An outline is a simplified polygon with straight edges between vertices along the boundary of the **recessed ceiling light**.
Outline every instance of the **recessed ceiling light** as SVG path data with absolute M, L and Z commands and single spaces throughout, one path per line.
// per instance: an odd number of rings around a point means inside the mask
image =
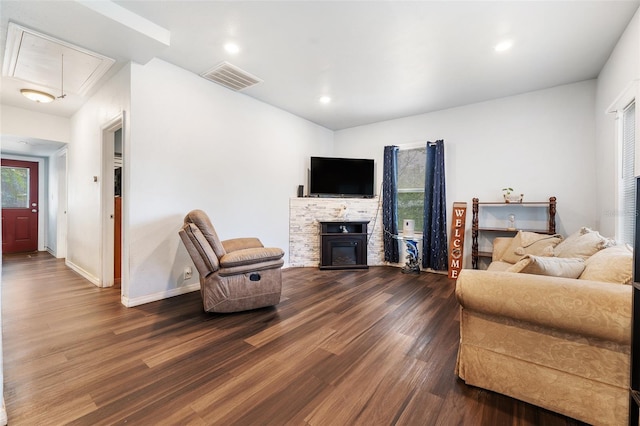
M 327 104 L 331 102 L 331 98 L 328 96 L 322 96 L 319 98 L 319 102 L 323 104 Z
M 240 47 L 236 44 L 231 42 L 224 44 L 224 48 L 228 53 L 235 54 L 239 53 L 240 49 Z
M 501 52 L 509 50 L 513 45 L 513 41 L 511 40 L 505 40 L 500 42 L 494 47 L 494 48 L 496 52 Z
M 35 102 L 42 103 L 49 103 L 55 100 L 54 96 L 48 93 L 40 91 L 29 89 L 21 89 L 20 91 L 22 95 L 26 97 L 26 98 Z

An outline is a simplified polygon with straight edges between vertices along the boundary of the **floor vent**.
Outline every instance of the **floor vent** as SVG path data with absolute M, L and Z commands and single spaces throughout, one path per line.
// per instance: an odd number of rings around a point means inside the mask
M 212 69 L 200 75 L 205 78 L 235 91 L 239 91 L 260 83 L 262 80 L 255 76 L 227 62 L 223 62 Z

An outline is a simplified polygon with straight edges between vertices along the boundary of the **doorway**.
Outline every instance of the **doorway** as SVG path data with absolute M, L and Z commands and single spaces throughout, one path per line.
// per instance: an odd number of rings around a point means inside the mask
M 39 164 L 35 162 L 17 160 L 1 159 L 2 174 L 2 253 L 9 253 L 33 252 L 38 250 L 38 215 L 39 207 L 38 203 L 39 185 L 38 172 Z
M 124 183 L 123 126 L 123 117 L 119 116 L 108 123 L 103 128 L 103 154 L 102 187 L 103 207 L 102 211 L 103 217 L 103 236 L 102 283 L 102 287 L 121 287 L 123 266 L 123 246 L 124 242 L 123 223 L 125 206 L 123 202 L 124 198 Z

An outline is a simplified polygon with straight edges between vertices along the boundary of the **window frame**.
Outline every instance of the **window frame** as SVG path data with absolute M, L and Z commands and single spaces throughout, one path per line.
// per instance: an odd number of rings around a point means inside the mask
M 637 128 L 637 123 L 636 110 L 637 106 L 635 98 L 617 114 L 618 128 L 618 147 L 620 155 L 618 156 L 619 166 L 619 170 L 617 183 L 618 205 L 618 210 L 619 214 L 616 217 L 616 239 L 621 242 L 632 245 L 634 241 L 635 222 L 636 172 L 637 164 L 636 160 L 637 134 L 634 127 L 632 140 L 627 140 L 627 133 L 629 129 L 627 126 L 627 120 L 630 115 L 628 111 L 633 107 L 633 125 Z
M 399 232 L 402 230 L 402 223 L 404 219 L 411 219 L 407 218 L 401 217 L 399 210 L 399 204 L 398 195 L 404 193 L 404 194 L 411 193 L 418 193 L 422 194 L 423 210 L 424 208 L 424 196 L 425 188 L 423 183 L 422 187 L 412 188 L 400 188 L 399 178 L 395 194 L 398 207 L 396 218 L 397 223 L 396 225 Z M 407 144 L 398 145 L 398 152 L 403 151 L 425 149 L 425 165 L 426 163 L 426 142 L 415 142 Z M 423 222 L 416 220 L 416 225 L 415 230 L 418 234 L 423 232 L 423 225 L 417 226 Z M 400 171 L 400 163 L 398 157 L 397 162 L 398 174 Z
M 625 219 L 629 219 L 627 209 L 631 208 L 630 203 L 634 209 L 632 213 L 635 217 L 635 177 L 639 175 L 640 165 L 640 151 L 638 144 L 639 111 L 637 101 L 640 97 L 638 95 L 639 84 L 637 79 L 630 82 L 605 112 L 615 114 L 615 136 L 616 158 L 615 199 L 615 211 L 614 220 L 615 238 L 618 242 L 633 244 L 635 225 L 630 233 L 625 224 Z M 634 103 L 635 111 L 634 117 L 635 121 L 634 131 L 633 160 L 633 176 L 626 176 L 633 186 L 633 190 L 630 195 L 624 193 L 623 159 L 624 153 L 624 112 Z M 632 197 L 628 200 L 626 197 Z

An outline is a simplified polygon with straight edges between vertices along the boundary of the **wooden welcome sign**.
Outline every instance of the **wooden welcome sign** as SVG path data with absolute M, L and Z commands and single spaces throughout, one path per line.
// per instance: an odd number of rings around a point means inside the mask
M 465 202 L 454 202 L 453 207 L 453 216 L 450 241 L 449 246 L 449 261 L 448 276 L 452 279 L 457 279 L 460 271 L 462 268 L 462 261 L 464 244 L 465 226 L 467 203 Z

